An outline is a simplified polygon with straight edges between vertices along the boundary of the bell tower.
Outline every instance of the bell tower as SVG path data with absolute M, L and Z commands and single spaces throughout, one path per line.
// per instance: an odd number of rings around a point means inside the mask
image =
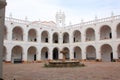
M 65 27 L 65 16 L 64 12 L 59 11 L 59 12 L 56 13 L 56 21 L 57 27 Z

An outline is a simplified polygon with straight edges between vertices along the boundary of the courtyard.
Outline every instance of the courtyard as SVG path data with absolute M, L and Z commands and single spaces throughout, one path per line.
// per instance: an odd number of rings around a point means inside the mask
M 83 67 L 66 68 L 48 68 L 42 67 L 45 65 L 42 63 L 34 63 L 18 64 L 9 64 L 3 63 L 3 76 L 4 80 L 15 80 L 13 79 L 18 80 L 120 80 L 120 63 L 118 62 L 82 62 L 87 66 Z

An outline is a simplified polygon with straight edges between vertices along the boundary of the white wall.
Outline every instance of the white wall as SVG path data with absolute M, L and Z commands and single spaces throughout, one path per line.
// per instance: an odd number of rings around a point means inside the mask
M 115 52 L 118 50 L 117 47 L 120 43 L 120 38 L 117 38 L 117 31 L 116 33 L 117 26 L 120 22 L 120 18 L 118 19 L 116 19 L 111 22 L 111 20 L 107 21 L 100 22 L 95 24 L 89 24 L 81 26 L 78 26 L 74 25 L 71 27 L 65 28 L 67 27 L 62 28 L 56 27 L 51 27 L 42 25 L 38 25 L 30 24 L 31 25 L 27 26 L 29 24 L 17 22 L 13 22 L 12 20 L 6 20 L 6 29 L 8 34 L 7 39 L 8 40 L 4 40 L 4 45 L 7 46 L 6 51 L 9 54 L 5 55 L 7 56 L 6 61 L 11 61 L 11 59 L 9 58 L 11 55 L 12 54 L 8 51 L 12 50 L 12 48 L 9 49 L 9 47 L 18 45 L 22 46 L 24 55 L 23 56 L 23 60 L 25 60 L 26 62 L 28 56 L 27 52 L 29 47 L 32 46 L 37 47 L 37 60 L 39 60 L 44 59 L 41 56 L 42 53 L 41 52 L 42 48 L 45 47 L 49 49 L 48 54 L 48 59 L 53 59 L 53 50 L 56 46 L 59 50 L 59 59 L 63 59 L 61 58 L 63 57 L 60 52 L 63 48 L 67 47 L 69 50 L 69 57 L 70 59 L 74 59 L 74 47 L 79 46 L 81 49 L 81 53 L 82 59 L 86 59 L 86 55 L 89 53 L 89 49 L 87 52 L 86 47 L 90 45 L 94 46 L 94 47 L 96 51 L 96 59 L 101 59 L 104 57 L 106 57 L 103 59 L 107 59 L 108 61 L 107 57 L 108 55 L 106 56 L 101 56 L 101 49 L 100 49 L 103 44 L 110 44 L 111 48 L 112 46 L 113 55 L 114 59 L 118 59 L 118 55 L 116 55 L 120 52 Z M 20 26 L 23 30 L 23 41 L 12 41 L 12 29 L 16 26 Z M 111 28 L 112 34 L 112 39 L 105 39 L 101 40 L 100 37 L 100 30 L 103 25 L 107 25 Z M 28 39 L 28 33 L 30 29 L 35 29 L 36 33 L 37 42 L 29 42 Z M 74 44 L 73 40 L 74 36 L 73 35 L 74 31 L 76 31 L 76 30 L 80 31 L 81 35 L 81 41 L 79 42 L 75 42 Z M 94 30 L 94 34 L 96 35 L 91 34 L 91 32 L 88 32 L 88 34 L 92 37 L 89 37 L 93 40 L 86 41 L 86 30 L 89 29 L 89 28 Z M 43 31 L 46 31 L 48 35 L 48 43 L 44 43 L 44 42 L 40 40 L 43 40 L 45 37 L 46 36 L 42 37 L 42 35 L 41 35 Z M 53 35 L 55 32 L 59 34 L 58 35 L 59 43 L 54 44 L 53 41 Z M 68 33 L 69 37 L 70 38 L 66 37 L 66 40 L 70 42 L 67 42 L 69 43 L 63 44 L 63 35 L 64 33 Z M 102 33 L 103 35 L 104 31 L 104 29 Z M 116 46 L 115 48 L 113 47 Z M 33 56 L 32 54 L 31 57 Z M 76 39 L 78 39 L 77 37 Z M 109 31 L 108 32 L 109 34 Z M 77 57 L 78 59 L 78 56 Z

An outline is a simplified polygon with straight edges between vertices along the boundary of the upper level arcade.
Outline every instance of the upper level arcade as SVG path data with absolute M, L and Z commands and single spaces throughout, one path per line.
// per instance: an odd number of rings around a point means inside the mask
M 105 18 L 99 19 L 87 22 L 82 22 L 79 24 L 72 25 L 64 27 L 52 27 L 44 24 L 44 25 L 40 23 L 36 23 L 23 20 L 16 19 L 11 17 L 6 17 L 6 20 L 4 30 L 4 40 L 10 41 L 8 40 L 17 41 L 23 41 L 39 43 L 47 43 L 64 44 L 80 43 L 87 42 L 103 41 L 107 40 L 120 39 L 120 15 L 115 15 L 117 16 L 113 16 Z M 65 18 L 65 14 L 64 16 L 62 12 L 58 12 L 60 13 L 57 13 L 57 18 L 56 19 L 61 17 L 64 18 Z M 62 16 L 58 16 L 58 15 L 62 14 L 60 15 Z M 53 26 L 53 21 L 52 24 Z M 56 24 L 58 24 L 57 22 Z

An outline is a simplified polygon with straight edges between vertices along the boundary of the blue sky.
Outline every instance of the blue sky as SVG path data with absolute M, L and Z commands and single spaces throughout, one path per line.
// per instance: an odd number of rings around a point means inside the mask
M 112 11 L 113 11 L 115 15 L 119 15 L 120 13 L 120 4 L 119 6 L 120 0 L 7 0 L 8 4 L 6 8 L 6 16 L 9 16 L 11 13 L 13 17 L 21 19 L 25 19 L 26 15 L 28 18 L 28 20 L 33 21 L 39 21 L 37 20 L 46 21 L 55 21 L 55 16 L 56 12 L 60 10 L 65 12 L 66 18 L 66 24 L 69 24 L 70 21 L 73 24 L 80 23 L 82 18 L 85 21 L 93 20 L 96 17 L 94 16 L 98 16 L 98 18 L 105 17 L 106 17 L 110 16 Z

